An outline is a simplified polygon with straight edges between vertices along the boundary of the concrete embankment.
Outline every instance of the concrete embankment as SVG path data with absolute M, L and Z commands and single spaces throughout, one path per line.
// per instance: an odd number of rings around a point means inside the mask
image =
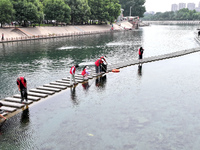
M 25 27 L 27 28 L 21 27 L 8 27 L 0 28 L 0 35 L 4 34 L 4 40 L 0 40 L 0 42 L 11 42 L 27 40 L 31 40 L 49 38 L 63 37 L 67 36 L 82 35 L 95 34 L 107 32 L 111 32 L 112 26 L 112 25 L 78 25 L 76 26 L 66 26 L 58 27 L 52 26 L 38 27 Z M 113 24 L 113 29 L 115 31 L 123 30 L 126 28 L 132 28 L 132 24 L 128 23 L 129 22 L 125 22 L 121 24 L 120 25 L 120 26 L 116 24 Z
M 148 24 L 158 24 L 162 25 L 175 24 L 181 24 L 179 25 L 183 24 L 187 24 L 187 25 L 191 24 L 195 25 L 196 24 L 200 24 L 200 20 L 193 21 L 183 20 L 181 21 L 143 21 L 143 23 Z
M 57 37 L 68 36 L 77 35 L 90 34 L 106 32 L 110 32 L 111 26 L 112 25 L 81 25 L 77 26 L 69 26 L 55 27 L 51 26 L 39 27 L 28 27 L 24 28 L 22 27 L 18 28 L 12 27 L 8 27 L 0 28 L 0 34 L 4 34 L 4 40 L 1 40 L 1 42 L 17 41 L 24 40 L 29 40 L 43 38 L 48 38 Z

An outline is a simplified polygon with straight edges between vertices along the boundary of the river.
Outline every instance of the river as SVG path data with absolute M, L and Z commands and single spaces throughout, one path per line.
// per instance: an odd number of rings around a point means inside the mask
M 11 118 L 0 127 L 0 149 L 35 149 L 39 150 L 56 149 L 87 149 L 91 150 L 114 149 L 118 150 L 125 149 L 193 149 L 199 149 L 199 138 L 200 110 L 198 106 L 200 105 L 198 93 L 200 89 L 198 78 L 200 71 L 200 53 L 194 53 L 186 56 L 145 64 L 140 68 L 134 66 L 123 68 L 119 74 L 109 73 L 102 78 L 89 80 L 89 86 L 79 84 L 76 88 L 68 89 L 54 96 L 31 107 L 25 111 Z M 198 26 L 192 25 L 152 25 L 135 31 L 130 31 L 102 34 L 43 40 L 0 44 L 0 78 L 1 82 L 0 89 L 0 97 L 1 99 L 18 93 L 17 89 L 16 80 L 17 76 L 25 76 L 28 82 L 28 89 L 34 88 L 41 85 L 69 76 L 69 69 L 74 64 L 89 64 L 90 68 L 94 67 L 93 64 L 96 59 L 103 55 L 107 55 L 107 61 L 112 64 L 138 58 L 137 50 L 141 46 L 145 49 L 143 57 L 148 57 L 193 48 L 200 46 L 194 39 L 194 32 Z M 76 71 L 80 72 L 82 67 Z

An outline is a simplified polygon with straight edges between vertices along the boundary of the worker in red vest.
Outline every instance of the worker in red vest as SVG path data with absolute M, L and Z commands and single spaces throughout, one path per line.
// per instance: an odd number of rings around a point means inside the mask
M 86 79 L 87 79 L 87 77 L 89 74 L 88 69 L 87 71 L 88 67 L 87 65 L 85 66 L 84 67 L 81 74 L 82 74 L 83 78 Z
M 7 118 L 0 114 L 0 117 L 5 119 L 6 121 Z M 0 108 L 3 106 L 3 105 L 0 101 Z M 4 111 L 0 109 L 0 112 L 0 113 Z
M 23 102 L 24 98 L 27 102 L 27 83 L 25 78 L 23 77 L 18 77 L 17 80 L 17 85 L 19 90 L 21 94 L 21 102 Z
M 103 56 L 99 58 L 95 63 L 95 65 L 96 73 L 100 73 L 101 71 L 101 66 L 103 63 L 103 61 L 106 62 L 107 65 L 107 62 L 105 58 L 107 56 Z
M 75 64 L 77 65 L 72 66 L 70 70 L 70 75 L 71 73 L 70 79 L 70 83 L 72 86 L 72 78 L 73 80 L 73 84 L 76 84 L 75 79 L 75 72 L 77 67 L 78 69 L 79 65 Z
M 139 56 L 139 59 L 142 59 L 143 57 L 143 53 L 144 49 L 141 47 L 140 47 L 138 52 Z

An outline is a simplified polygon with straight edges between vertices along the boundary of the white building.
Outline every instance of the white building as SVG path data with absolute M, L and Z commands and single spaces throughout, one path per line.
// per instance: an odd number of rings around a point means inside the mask
M 195 3 L 189 3 L 188 2 L 187 7 L 189 10 L 194 10 L 195 8 Z
M 176 4 L 172 4 L 171 9 L 171 11 L 178 11 L 178 5 Z
M 179 10 L 185 8 L 186 8 L 186 3 L 179 3 Z

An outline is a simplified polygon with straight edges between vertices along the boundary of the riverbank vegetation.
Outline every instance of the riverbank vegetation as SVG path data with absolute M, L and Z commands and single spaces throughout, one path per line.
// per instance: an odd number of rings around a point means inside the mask
M 129 16 L 131 11 L 131 16 L 137 16 L 142 17 L 145 11 L 145 5 L 144 7 L 145 0 L 0 0 L 0 14 L 1 12 L 0 19 L 1 27 L 6 24 L 10 24 L 20 26 L 25 26 L 34 25 L 32 26 L 43 24 L 63 25 L 70 24 L 74 25 L 83 24 L 92 24 L 113 23 L 121 13 L 121 7 L 124 11 L 124 16 Z
M 162 13 L 160 12 L 155 13 L 157 14 L 145 14 L 143 18 L 142 19 L 142 20 L 155 21 L 173 20 L 200 20 L 200 12 L 196 12 L 196 10 L 190 10 L 186 8 L 180 10 L 175 12 L 171 11 Z
M 21 26 L 28 26 L 29 24 L 44 23 L 49 23 L 49 22 L 57 24 L 59 23 L 64 24 L 87 24 L 92 23 L 96 20 L 98 20 L 98 23 L 106 22 L 108 21 L 112 23 L 120 14 L 121 10 L 121 6 L 118 0 L 0 0 L 0 11 L 1 13 L 0 18 L 1 28 L 5 23 L 9 24 L 12 22 Z

